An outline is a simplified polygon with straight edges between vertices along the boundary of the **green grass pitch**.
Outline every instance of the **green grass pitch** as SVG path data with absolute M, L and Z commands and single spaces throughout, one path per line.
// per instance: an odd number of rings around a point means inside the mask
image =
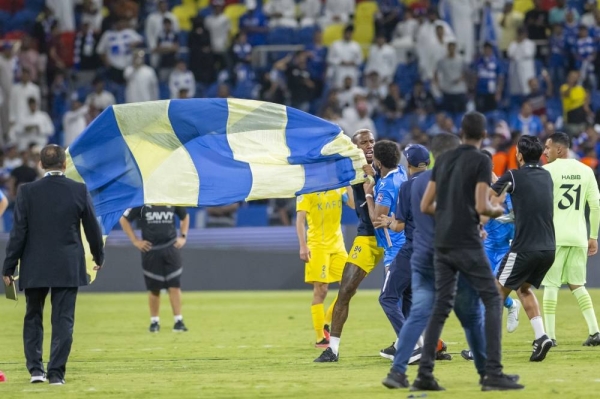
M 7 375 L 7 381 L 0 384 L 0 398 L 309 398 L 405 398 L 411 393 L 406 390 L 388 390 L 380 384 L 390 365 L 389 361 L 379 357 L 378 350 L 394 341 L 393 332 L 377 301 L 378 291 L 360 291 L 354 298 L 341 343 L 339 363 L 316 364 L 312 361 L 321 352 L 311 346 L 314 341 L 309 312 L 311 292 L 220 292 L 184 293 L 184 317 L 190 331 L 183 334 L 171 333 L 172 317 L 166 296 L 162 300 L 161 321 L 162 331 L 158 334 L 147 333 L 149 320 L 145 294 L 80 294 L 77 306 L 74 344 L 66 376 L 67 386 L 52 387 L 47 384 L 30 385 L 24 363 L 21 334 L 24 305 L 23 297 L 17 305 L 5 300 L 0 301 L 0 369 Z M 513 334 L 504 333 L 503 359 L 506 373 L 519 373 L 526 390 L 515 393 L 482 393 L 477 384 L 477 376 L 472 363 L 464 361 L 458 353 L 466 347 L 464 335 L 455 317 L 451 316 L 443 334 L 454 360 L 436 363 L 436 376 L 447 391 L 443 393 L 427 394 L 427 398 L 494 398 L 498 397 L 525 398 L 598 398 L 600 394 L 600 348 L 587 348 L 580 346 L 589 333 L 575 301 L 569 291 L 560 291 L 557 315 L 558 348 L 553 348 L 543 363 L 529 363 L 533 332 L 523 311 L 519 329 Z M 47 362 L 50 342 L 49 304 L 46 306 L 44 354 Z M 596 307 L 600 309 L 600 290 L 591 290 Z M 410 366 L 409 379 L 415 378 L 416 367 Z

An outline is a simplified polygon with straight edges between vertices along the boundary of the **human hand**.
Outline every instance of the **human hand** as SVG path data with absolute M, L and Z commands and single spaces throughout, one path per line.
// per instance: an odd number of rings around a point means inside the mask
M 393 219 L 393 212 L 391 217 L 384 215 L 380 215 L 377 220 L 373 221 L 373 226 L 376 228 L 386 228 L 392 223 Z
M 301 246 L 299 251 L 300 259 L 304 261 L 305 262 L 309 262 L 311 257 L 311 253 L 307 246 Z
M 147 252 L 152 248 L 152 244 L 149 242 L 145 240 L 137 240 L 134 242 L 134 246 L 140 250 L 142 252 Z
M 93 268 L 94 271 L 99 271 L 102 267 L 102 265 L 100 265 L 96 264 Z
M 373 195 L 374 193 L 374 188 L 375 182 L 373 178 L 371 177 L 370 177 L 363 183 L 363 187 L 366 195 L 367 194 Z
M 598 250 L 598 243 L 597 239 L 589 239 L 588 242 L 588 256 L 593 256 L 597 254 Z
M 366 164 L 362 166 L 362 169 L 365 174 L 365 177 L 368 176 L 374 177 L 375 175 L 375 171 L 371 164 Z
M 174 245 L 175 248 L 180 249 L 186 244 L 186 238 L 182 237 L 178 237 L 175 242 Z
M 13 276 L 3 276 L 3 280 L 6 286 L 8 286 L 14 281 L 12 277 Z

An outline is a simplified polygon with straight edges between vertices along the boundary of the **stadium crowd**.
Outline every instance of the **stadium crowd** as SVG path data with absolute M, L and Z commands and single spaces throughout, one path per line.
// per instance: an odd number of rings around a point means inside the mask
M 474 109 L 484 113 L 489 120 L 487 148 L 493 155 L 495 173 L 500 176 L 508 168 L 516 168 L 515 144 L 522 133 L 546 137 L 561 129 L 574 137 L 572 155 L 598 171 L 600 119 L 600 58 L 595 57 L 600 44 L 600 10 L 596 0 L 491 0 L 355 0 L 137 0 L 0 0 L 0 138 L 2 142 L 0 184 L 12 200 L 19 184 L 38 178 L 39 148 L 49 142 L 68 146 L 100 112 L 112 104 L 190 97 L 249 98 L 289 105 L 339 124 L 347 134 L 368 127 L 379 139 L 388 138 L 405 146 L 411 143 L 428 145 L 431 138 L 442 132 L 456 133 L 463 113 Z M 268 208 L 270 224 L 291 225 L 295 210 L 295 200 L 273 200 L 255 204 Z M 206 226 L 234 226 L 239 204 L 207 210 Z

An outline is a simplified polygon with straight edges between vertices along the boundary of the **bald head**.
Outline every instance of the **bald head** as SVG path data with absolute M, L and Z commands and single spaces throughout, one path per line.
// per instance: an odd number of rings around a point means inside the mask
M 48 170 L 64 170 L 66 167 L 66 155 L 65 150 L 61 147 L 57 145 L 52 144 L 44 147 L 40 154 L 40 159 L 43 169 Z

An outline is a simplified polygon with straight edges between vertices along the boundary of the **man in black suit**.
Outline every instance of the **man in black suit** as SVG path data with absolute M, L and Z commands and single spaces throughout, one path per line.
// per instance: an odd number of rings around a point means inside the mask
M 20 261 L 20 289 L 24 290 L 27 303 L 23 335 L 26 364 L 31 376 L 31 383 L 46 381 L 42 356 L 43 330 L 43 310 L 46 297 L 51 291 L 52 315 L 52 341 L 50 359 L 48 366 L 48 378 L 51 385 L 63 385 L 67 360 L 71 349 L 74 321 L 75 305 L 78 288 L 88 284 L 84 251 L 81 234 L 82 225 L 96 265 L 94 270 L 99 270 L 104 260 L 103 239 L 90 196 L 84 184 L 73 181 L 65 177 L 66 157 L 64 149 L 55 145 L 48 145 L 41 151 L 41 166 L 46 172 L 43 179 L 19 186 L 14 212 L 14 222 L 7 247 L 3 270 L 3 279 L 6 284 L 10 283 Z

